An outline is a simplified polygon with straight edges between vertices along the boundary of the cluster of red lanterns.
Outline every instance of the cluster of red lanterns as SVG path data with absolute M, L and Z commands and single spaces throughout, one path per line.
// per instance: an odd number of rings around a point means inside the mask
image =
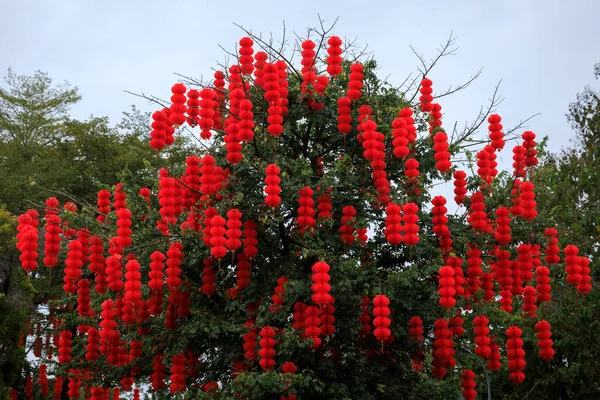
M 401 208 L 398 204 L 390 203 L 386 208 L 386 214 L 384 235 L 385 235 L 387 242 L 393 245 L 398 245 L 402 243 L 404 239 L 402 235 L 402 221 Z

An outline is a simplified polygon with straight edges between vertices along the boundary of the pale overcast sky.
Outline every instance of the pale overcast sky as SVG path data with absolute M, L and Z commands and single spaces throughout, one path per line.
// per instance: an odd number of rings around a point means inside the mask
M 255 32 L 272 33 L 278 39 L 284 19 L 289 30 L 304 34 L 306 27 L 318 24 L 317 12 L 329 23 L 340 16 L 334 33 L 342 37 L 358 37 L 360 43 L 369 45 L 380 65 L 382 77 L 389 74 L 391 83 L 400 84 L 409 73 L 415 72 L 418 62 L 408 46 L 413 45 L 424 56 L 431 57 L 452 31 L 456 37 L 457 55 L 446 59 L 429 75 L 434 83 L 434 92 L 464 81 L 483 66 L 483 75 L 465 92 L 442 100 L 445 126 L 471 118 L 491 94 L 495 84 L 502 78 L 500 93 L 505 100 L 497 109 L 507 127 L 535 113 L 542 113 L 528 125 L 540 136 L 549 135 L 552 150 L 566 144 L 572 133 L 564 117 L 569 103 L 586 84 L 599 85 L 593 78 L 593 64 L 600 61 L 600 0 L 495 1 L 317 1 L 203 1 L 181 0 L 166 1 L 138 0 L 0 0 L 0 70 L 3 76 L 9 66 L 20 74 L 30 74 L 38 68 L 58 81 L 67 80 L 80 88 L 84 100 L 73 109 L 75 118 L 108 115 L 114 123 L 134 103 L 144 110 L 152 110 L 152 105 L 123 91 L 143 92 L 166 98 L 176 78 L 175 72 L 197 77 L 209 74 L 216 60 L 224 60 L 219 44 L 231 49 L 243 34 L 232 22 L 240 24 Z

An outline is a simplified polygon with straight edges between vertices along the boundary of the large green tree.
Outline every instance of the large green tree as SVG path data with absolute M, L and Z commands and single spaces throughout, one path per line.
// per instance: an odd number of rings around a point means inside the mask
M 173 88 L 171 115 L 157 113 L 152 136 L 154 147 L 163 147 L 165 119 L 170 125 L 189 124 L 199 136 L 193 108 L 182 107 L 182 101 L 198 97 L 190 89 L 211 88 L 222 94 L 216 106 L 201 106 L 201 117 L 219 121 L 202 151 L 161 171 L 159 179 L 148 180 L 146 170 L 122 174 L 123 185 L 111 189 L 115 202 L 99 222 L 96 205 L 82 202 L 78 212 L 62 211 L 59 217 L 80 231 L 63 236 L 59 262 L 52 270 L 41 265 L 28 275 L 34 285 L 44 283 L 67 293 L 47 303 L 54 317 L 36 313 L 34 320 L 55 334 L 72 335 L 73 344 L 63 341 L 60 363 L 56 363 L 56 348 L 48 345 L 33 364 L 34 376 L 40 363 L 48 364 L 52 376 L 64 376 L 74 387 L 81 376 L 82 391 L 153 386 L 147 398 L 362 399 L 459 398 L 462 371 L 473 370 L 477 392 L 484 394 L 490 388 L 496 399 L 553 398 L 552 394 L 584 398 L 594 393 L 595 386 L 551 392 L 551 379 L 567 375 L 576 380 L 570 366 L 581 362 L 583 350 L 572 345 L 568 325 L 579 321 L 573 310 L 586 307 L 596 295 L 583 296 L 564 282 L 564 262 L 552 266 L 553 301 L 540 304 L 534 317 L 523 294 L 525 285 L 535 285 L 533 260 L 542 260 L 547 242 L 543 228 L 559 224 L 542 212 L 535 218 L 521 210 L 510 218 L 510 238 L 500 240 L 496 210 L 528 198 L 510 194 L 515 180 L 511 172 L 494 175 L 488 162 L 496 150 L 479 152 L 477 170 L 466 180 L 469 193 L 457 213 L 448 215 L 446 235 L 441 198 L 433 199 L 432 185 L 450 181 L 466 149 L 488 145 L 488 139 L 474 140 L 476 128 L 486 122 L 490 109 L 476 118 L 474 126 L 447 138 L 439 106 L 452 98 L 440 92 L 430 99 L 428 74 L 435 63 L 427 63 L 413 84 L 397 89 L 378 77 L 376 62 L 346 48 L 339 68 L 329 68 L 321 61 L 340 52 L 326 30 L 310 30 L 312 41 L 302 41 L 303 71 L 290 54 L 253 35 L 243 39 L 246 57 L 251 37 L 270 62 L 286 66 L 287 76 L 276 65 L 255 63 L 268 77 L 248 73 L 249 65 L 241 58 L 223 69 L 224 82 L 190 80 Z M 474 317 L 486 315 L 501 363 L 492 368 L 474 342 Z M 549 362 L 539 359 L 535 325 L 540 319 L 550 320 L 559 353 Z M 514 359 L 524 355 L 506 339 L 520 327 L 523 332 L 526 365 L 524 380 Z M 86 243 L 83 227 L 95 236 L 93 263 L 83 262 L 76 249 Z M 423 341 L 409 339 L 409 322 L 414 315 L 423 318 Z M 75 294 L 73 284 L 85 288 L 93 279 L 98 283 L 87 311 L 84 291 Z M 91 328 L 100 330 L 101 355 L 95 359 Z M 384 295 L 389 299 L 390 332 L 380 329 L 386 315 Z M 350 132 L 337 124 L 340 115 L 350 115 Z M 515 173 L 530 182 L 534 168 L 529 166 Z M 296 374 L 282 373 L 287 361 L 297 365 Z M 535 197 L 541 205 L 549 195 L 542 190 Z M 322 316 L 308 319 L 304 305 Z M 276 123 L 284 105 L 287 109 L 279 130 Z M 265 199 L 265 193 L 280 195 L 281 202 Z M 25 216 L 21 231 L 34 232 Z M 492 284 L 484 293 L 482 271 Z M 103 275 L 108 274 L 109 289 L 102 290 Z M 277 103 L 274 87 L 288 102 Z M 467 274 L 469 282 L 449 278 Z M 332 267 L 324 277 L 322 261 Z M 416 138 L 407 139 L 414 122 Z M 414 120 L 407 119 L 408 109 L 414 110 Z M 492 132 L 499 134 L 496 116 Z M 419 179 L 413 173 L 418 159 Z M 39 328 L 33 337 L 48 333 Z M 447 148 L 454 156 L 449 166 Z M 340 109 L 349 102 L 349 114 Z M 140 186 L 150 189 L 142 197 Z M 201 157 L 205 168 L 197 169 Z

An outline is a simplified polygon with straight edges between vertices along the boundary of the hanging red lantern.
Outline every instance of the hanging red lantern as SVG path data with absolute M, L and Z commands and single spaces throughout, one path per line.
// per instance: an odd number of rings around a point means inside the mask
M 361 96 L 361 91 L 363 87 L 363 81 L 364 77 L 363 70 L 363 65 L 359 62 L 351 64 L 350 69 L 349 80 L 348 84 L 347 97 L 353 101 L 357 101 Z
M 591 281 L 591 275 L 590 277 L 591 270 L 589 266 L 591 261 L 586 257 L 578 257 L 579 263 L 581 270 L 580 270 L 582 278 L 580 282 L 577 286 L 577 290 L 582 294 L 589 294 L 592 288 Z
M 522 136 L 523 142 L 523 147 L 526 151 L 526 156 L 524 162 L 525 166 L 530 167 L 538 165 L 537 152 L 535 148 L 537 143 L 534 140 L 536 136 L 532 131 L 525 131 Z
M 44 239 L 44 256 L 43 263 L 48 268 L 54 268 L 58 263 L 58 255 L 61 248 L 60 244 L 61 240 L 60 236 L 61 230 L 61 218 L 54 214 L 47 214 L 46 219 Z
M 524 288 L 524 292 L 522 308 L 524 313 L 524 316 L 527 317 L 537 318 L 537 314 L 534 312 L 537 310 L 536 301 L 536 289 L 532 286 L 527 286 Z
M 420 107 L 421 111 L 426 112 L 431 112 L 433 109 L 433 103 L 432 105 L 433 98 L 432 93 L 433 91 L 431 87 L 433 82 L 428 78 L 424 77 L 421 82 L 421 86 L 420 91 L 421 95 L 419 99 L 420 101 Z
M 560 250 L 558 243 L 559 241 L 557 237 L 558 233 L 555 228 L 545 228 L 545 235 L 549 240 L 548 245 L 545 250 L 545 260 L 548 265 L 554 265 L 560 263 L 560 258 L 559 254 Z
M 313 282 L 311 287 L 313 294 L 311 298 L 314 303 L 318 305 L 326 305 L 331 303 L 333 297 L 329 294 L 331 287 L 329 284 L 330 278 L 329 273 L 330 267 L 325 261 L 318 261 L 312 267 L 313 274 L 311 278 Z
M 442 266 L 439 271 L 438 289 L 438 293 L 440 297 L 439 303 L 441 307 L 448 310 L 452 308 L 456 304 L 456 300 L 454 297 L 456 293 L 455 287 L 455 280 L 454 278 L 455 272 L 453 268 L 449 266 Z
M 280 176 L 279 178 L 280 169 L 277 165 L 273 164 L 269 164 L 265 169 L 266 175 L 265 180 L 266 186 L 264 190 L 266 194 L 265 201 L 268 206 L 274 209 L 281 203 L 281 199 L 279 195 L 281 192 L 281 188 L 279 185 L 281 181 Z
M 169 122 L 174 125 L 179 126 L 183 125 L 186 121 L 186 118 L 184 114 L 187 110 L 187 107 L 185 106 L 186 100 L 185 94 L 187 89 L 183 84 L 179 83 L 173 85 L 171 90 L 173 94 L 171 97 L 172 104 L 170 108 L 171 113 L 169 117 Z
M 341 242 L 345 245 L 352 245 L 355 239 L 354 234 L 354 226 L 356 211 L 353 206 L 345 206 L 342 210 L 341 227 L 339 228 L 341 235 Z
M 256 227 L 256 223 L 252 220 L 248 220 L 244 222 L 244 229 L 243 234 L 244 238 L 243 242 L 245 255 L 251 260 L 258 254 L 258 250 L 257 246 L 258 244 Z
M 382 295 L 376 295 L 373 300 L 373 325 L 375 328 L 373 332 L 374 335 L 377 340 L 383 343 L 391 336 L 391 331 L 389 328 L 391 322 L 389 317 L 390 313 L 389 305 L 390 301 L 386 296 Z
M 404 238 L 404 242 L 407 246 L 411 247 L 416 245 L 419 241 L 419 234 L 418 236 L 419 228 L 418 222 L 419 220 L 418 214 L 419 209 L 416 203 L 409 202 L 405 204 L 402 208 L 403 214 L 402 218 L 403 222 Z
M 401 223 L 402 221 L 401 211 L 401 207 L 394 203 L 390 203 L 386 208 L 386 214 L 384 234 L 388 243 L 389 243 L 395 246 L 403 242 L 402 229 Z
M 467 369 L 461 372 L 461 386 L 463 389 L 461 393 L 464 400 L 475 400 L 477 396 L 476 388 L 475 375 L 472 370 Z
M 552 334 L 550 330 L 551 326 L 550 323 L 544 320 L 538 321 L 535 326 L 536 330 L 536 336 L 538 340 L 537 345 L 539 349 L 539 354 L 541 358 L 547 361 L 551 360 L 555 353 L 554 349 L 552 348 L 553 342 L 550 338 Z
M 269 371 L 273 369 L 275 365 L 274 357 L 276 356 L 276 352 L 275 347 L 276 343 L 275 336 L 275 332 L 273 328 L 267 326 L 261 329 L 260 334 L 261 339 L 260 339 L 259 343 L 261 347 L 259 351 L 260 361 L 259 359 L 259 364 L 264 371 Z
M 235 209 L 230 209 L 227 213 L 227 220 L 226 224 L 227 228 L 226 234 L 227 238 L 226 245 L 229 250 L 233 252 L 243 245 L 240 239 L 242 235 L 241 226 L 242 228 L 242 221 L 241 223 L 242 214 L 239 210 L 234 208 Z
M 499 207 L 496 211 L 496 229 L 494 233 L 497 241 L 500 245 L 504 246 L 509 245 L 512 239 L 510 223 L 509 210 L 504 207 Z
M 253 139 L 254 135 L 254 115 L 252 111 L 253 107 L 252 102 L 248 99 L 243 99 L 240 103 L 238 114 L 239 120 L 237 124 L 239 139 L 244 142 L 249 142 Z
M 211 255 L 215 258 L 220 260 L 224 257 L 227 252 L 227 248 L 225 247 L 226 241 L 225 235 L 227 230 L 224 227 L 226 223 L 225 219 L 219 215 L 216 215 L 211 218 L 211 242 L 210 240 L 211 248 Z
M 476 192 L 471 195 L 471 203 L 469 216 L 468 221 L 471 225 L 472 229 L 476 231 L 484 232 L 488 229 L 487 219 L 487 215 L 485 211 L 484 195 L 480 192 Z
M 321 330 L 320 326 L 321 322 L 320 316 L 320 312 L 319 308 L 312 306 L 308 306 L 304 311 L 304 327 L 305 325 L 304 333 L 305 337 L 312 339 L 313 343 L 313 348 L 318 348 L 322 342 L 319 337 L 321 334 Z
M 461 338 L 464 333 L 464 321 L 462 317 L 459 315 L 455 315 L 457 316 L 450 317 L 448 321 L 450 326 L 449 330 L 450 329 L 452 333 L 453 337 Z M 460 313 L 460 309 L 458 312 Z
M 438 318 L 434 323 L 435 330 L 434 331 L 434 335 L 436 339 L 433 344 L 433 358 L 434 356 L 432 374 L 441 380 L 446 374 L 446 368 L 452 368 L 456 363 L 454 356 L 455 352 L 454 348 L 454 343 L 451 338 L 452 337 L 452 333 L 448 327 L 448 321 L 442 318 Z
M 490 331 L 489 326 L 489 321 L 486 316 L 481 315 L 477 316 L 473 319 L 474 331 L 474 341 L 476 345 L 475 349 L 475 353 L 480 357 L 485 358 L 489 357 L 491 353 L 491 346 L 490 348 L 491 340 L 489 336 Z
M 64 282 L 63 289 L 67 294 L 75 294 L 77 290 L 77 284 L 82 274 L 81 268 L 83 264 L 82 260 L 83 254 L 81 244 L 79 240 L 71 240 L 68 245 L 67 259 L 65 261 L 65 275 L 63 279 Z
M 468 278 L 467 281 L 467 285 L 468 291 L 470 295 L 474 295 L 480 287 L 480 278 L 483 272 L 481 267 L 483 262 L 481 258 L 482 252 L 472 242 L 467 244 L 468 249 L 466 253 L 467 257 L 466 262 L 468 266 L 467 273 Z
M 240 47 L 239 52 L 240 56 L 238 60 L 241 67 L 242 73 L 245 75 L 250 75 L 254 70 L 254 56 L 253 58 L 254 51 L 252 47 L 254 43 L 250 37 L 244 37 L 239 41 Z
M 529 221 L 533 221 L 537 215 L 535 197 L 534 188 L 534 184 L 530 182 L 524 182 L 520 184 L 519 191 L 520 191 L 519 200 L 521 206 L 523 210 L 522 215 L 523 218 Z
M 440 173 L 444 174 L 449 171 L 452 166 L 450 159 L 451 155 L 448 151 L 449 147 L 448 138 L 445 132 L 440 131 L 435 134 L 433 141 L 434 143 L 433 148 L 435 153 L 434 158 L 436 161 L 436 168 Z
M 331 192 L 332 191 L 331 187 L 328 187 L 327 190 L 321 193 L 317 200 L 317 207 L 318 211 L 317 218 L 320 220 L 328 220 L 332 218 L 332 212 L 333 207 L 331 203 L 332 199 Z
M 186 373 L 187 369 L 186 364 L 186 358 L 185 354 L 177 354 L 172 357 L 171 362 L 172 364 L 170 369 L 171 373 L 170 379 L 171 383 L 169 387 L 171 394 L 175 395 L 173 394 L 186 390 Z
M 331 77 L 335 77 L 339 75 L 342 71 L 342 57 L 339 56 L 342 54 L 342 40 L 337 36 L 331 36 L 327 42 L 329 46 L 327 49 L 328 56 L 325 60 L 327 64 L 327 72 Z
M 522 347 L 524 343 L 521 338 L 522 330 L 515 326 L 510 326 L 506 331 L 506 335 L 508 338 L 506 342 L 506 347 L 508 363 L 509 378 L 513 383 L 518 384 L 522 383 L 526 377 L 523 371 L 525 369 L 526 363 L 524 359 L 525 353 Z
M 335 300 L 332 296 L 331 302 L 329 304 L 321 306 L 321 313 L 320 317 L 321 323 L 321 334 L 324 336 L 330 336 L 334 334 L 335 330 L 335 325 L 334 327 L 335 319 L 334 315 L 335 311 L 335 307 L 334 306 Z
M 337 110 L 338 114 L 337 119 L 337 128 L 340 133 L 344 136 L 351 132 L 352 128 L 352 121 L 351 110 L 350 106 L 352 101 L 349 97 L 340 97 L 337 102 L 338 107 Z
M 566 265 L 565 270 L 566 274 L 566 280 L 569 284 L 573 285 L 577 285 L 582 281 L 581 268 L 579 262 L 578 256 L 579 250 L 575 245 L 569 245 L 564 248 L 565 259 L 564 260 Z
M 159 151 L 166 146 L 166 142 L 167 134 L 166 130 L 167 128 L 167 114 L 164 112 L 159 110 L 152 114 L 152 119 L 153 121 L 151 125 L 152 129 L 150 136 L 151 136 L 150 145 L 155 150 Z
M 100 354 L 99 343 L 100 342 L 99 333 L 95 328 L 91 327 L 87 332 L 87 339 L 86 352 L 85 359 L 91 362 L 97 360 Z
M 247 257 L 244 253 L 238 253 L 237 257 L 236 268 L 237 269 L 236 273 L 237 279 L 236 288 L 239 290 L 247 288 L 250 284 L 250 278 L 251 274 L 250 269 L 251 269 L 251 265 Z
M 72 359 L 72 355 L 71 357 L 72 350 L 71 346 L 72 342 L 71 337 L 72 339 L 72 334 L 69 330 L 65 330 L 60 332 L 60 338 L 58 346 L 58 360 L 60 364 L 68 364 Z
M 490 371 L 495 371 L 499 370 L 502 366 L 501 360 L 500 347 L 496 342 L 494 336 L 490 336 L 491 344 L 490 343 L 491 352 L 488 357 L 488 361 L 487 366 Z
M 98 211 L 99 215 L 95 218 L 100 222 L 105 222 L 107 213 L 108 215 L 111 211 L 110 204 L 111 206 L 110 197 L 110 192 L 105 189 L 99 191 L 97 195 L 98 199 L 97 201 Z
M 296 219 L 297 224 L 300 229 L 300 233 L 304 234 L 307 232 L 312 230 L 316 224 L 315 216 L 316 212 L 314 208 L 315 203 L 312 197 L 313 195 L 313 191 L 310 187 L 306 186 L 298 191 L 299 197 L 298 202 L 299 206 L 298 211 L 298 216 Z
M 456 170 L 453 175 L 454 179 L 454 183 L 455 189 L 454 188 L 455 198 L 454 196 L 455 201 L 458 205 L 462 205 L 467 193 L 466 184 L 467 186 L 466 177 L 466 173 L 460 170 Z
M 525 160 L 526 160 L 527 150 L 522 146 L 518 145 L 513 148 L 513 169 L 514 167 L 513 175 L 517 177 L 524 177 L 526 173 L 525 169 L 526 165 Z
M 48 389 L 47 366 L 44 364 L 40 364 L 39 369 L 39 375 L 38 382 L 40 386 L 40 390 L 41 394 L 45 397 L 48 396 Z
M 492 274 L 488 272 L 483 272 L 480 277 L 480 287 L 484 292 L 482 298 L 484 302 L 489 302 L 494 299 L 495 296 L 493 279 Z
M 204 260 L 204 266 L 202 280 L 203 284 L 201 290 L 204 294 L 210 297 L 216 292 L 216 285 L 215 287 L 216 279 L 216 272 L 212 266 L 213 258 L 208 258 Z
M 499 151 L 503 149 L 506 142 L 503 140 L 504 134 L 502 131 L 501 117 L 497 114 L 491 114 L 488 118 L 489 128 L 488 126 L 489 132 L 489 138 L 491 141 L 491 145 L 494 149 Z

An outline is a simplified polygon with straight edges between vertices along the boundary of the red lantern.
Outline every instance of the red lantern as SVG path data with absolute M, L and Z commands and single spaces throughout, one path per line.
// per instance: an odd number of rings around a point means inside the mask
M 536 289 L 532 286 L 526 286 L 524 289 L 524 294 L 522 308 L 524 312 L 524 317 L 528 317 L 537 318 L 537 314 L 534 312 L 537 310 L 536 301 Z
M 43 397 L 49 396 L 48 395 L 48 387 L 47 370 L 47 366 L 44 364 L 40 364 L 39 369 L 39 375 L 38 382 L 40 386 L 40 391 Z
M 386 216 L 384 234 L 388 243 L 394 245 L 398 245 L 403 242 L 402 229 L 401 223 L 402 221 L 401 211 L 401 207 L 394 203 L 390 203 L 386 208 Z
M 419 219 L 417 214 L 419 209 L 416 203 L 407 203 L 402 207 L 403 215 L 402 219 L 404 224 L 403 229 L 405 234 L 404 237 L 404 243 L 410 247 L 414 246 L 418 243 L 419 239 L 418 231 L 419 231 L 418 221 Z
M 486 316 L 481 315 L 477 316 L 473 319 L 474 331 L 474 341 L 476 345 L 475 352 L 479 357 L 486 358 L 490 356 L 491 352 L 491 346 L 490 348 L 491 340 L 489 336 L 490 331 L 489 326 L 489 321 Z
M 211 218 L 211 231 L 210 229 L 211 237 L 210 243 L 211 245 L 211 255 L 215 258 L 220 260 L 224 257 L 227 252 L 227 248 L 225 247 L 226 241 L 225 235 L 227 230 L 224 227 L 226 223 L 225 219 L 218 215 L 216 215 Z
M 501 117 L 497 114 L 492 114 L 488 117 L 489 129 L 489 138 L 491 141 L 491 146 L 496 150 L 501 150 L 504 148 L 505 142 L 503 139 L 504 135 L 502 131 Z
M 238 279 L 236 286 L 237 289 L 243 289 L 247 288 L 250 284 L 250 278 L 251 274 L 250 269 L 251 269 L 251 265 L 247 257 L 244 253 L 238 253 L 237 258 L 236 269 L 237 267 L 236 275 Z
M 579 249 L 573 245 L 569 245 L 564 248 L 565 260 L 566 267 L 565 268 L 566 274 L 566 279 L 569 284 L 574 285 L 578 285 L 582 281 L 581 268 L 579 264 L 579 259 L 578 255 Z
M 339 228 L 341 235 L 340 239 L 344 245 L 352 245 L 355 239 L 354 234 L 354 218 L 356 214 L 356 209 L 352 206 L 345 206 L 342 210 L 341 227 Z
M 172 395 L 173 394 L 184 391 L 186 388 L 186 373 L 187 369 L 186 364 L 186 358 L 185 354 L 179 354 L 173 356 L 171 360 L 172 365 L 170 369 L 171 373 L 170 379 L 171 383 L 169 388 Z
M 155 150 L 159 151 L 166 146 L 167 131 L 167 114 L 162 111 L 157 111 L 152 114 L 153 123 L 151 124 L 152 130 L 150 134 L 151 138 L 150 142 L 150 146 Z
M 475 375 L 472 370 L 467 369 L 467 370 L 462 371 L 461 376 L 461 386 L 463 389 L 461 393 L 464 400 L 475 400 L 477 396 L 476 388 Z
M 240 47 L 239 52 L 240 56 L 238 61 L 241 67 L 242 73 L 245 75 L 250 75 L 254 70 L 254 56 L 253 58 L 254 51 L 252 47 L 254 43 L 250 37 L 244 37 L 239 41 Z
M 242 221 L 241 223 L 242 214 L 239 210 L 234 208 L 235 209 L 230 209 L 227 213 L 227 221 L 226 223 L 227 229 L 226 233 L 227 237 L 226 245 L 229 250 L 233 252 L 240 247 L 242 243 L 240 239 L 242 235 L 241 226 L 242 228 Z
M 60 239 L 61 227 L 60 228 L 61 218 L 54 214 L 47 214 L 46 219 L 44 239 L 44 257 L 43 262 L 46 267 L 51 268 L 55 267 L 58 263 L 58 255 L 61 248 L 60 244 L 61 238 Z
M 342 71 L 342 59 L 340 56 L 342 53 L 342 40 L 337 36 L 331 36 L 327 42 L 329 46 L 327 49 L 328 57 L 326 58 L 327 68 L 327 72 L 331 77 L 335 77 L 339 75 Z
M 313 282 L 311 287 L 313 294 L 311 298 L 314 303 L 318 305 L 326 305 L 331 303 L 332 299 L 331 295 L 329 294 L 331 287 L 329 284 L 330 278 L 329 273 L 330 267 L 325 261 L 318 261 L 312 267 L 313 274 L 311 278 Z
M 280 169 L 277 165 L 273 164 L 269 164 L 265 169 L 266 175 L 265 180 L 266 186 L 264 190 L 266 194 L 265 201 L 268 206 L 272 208 L 276 208 L 281 202 L 281 199 L 279 195 L 281 192 L 281 188 L 279 185 L 281 181 L 280 176 L 279 178 Z
M 349 97 L 340 97 L 337 102 L 338 108 L 337 127 L 340 132 L 344 136 L 352 131 L 352 121 L 351 110 L 350 106 L 352 101 Z
M 445 132 L 441 131 L 437 132 L 433 139 L 434 144 L 433 148 L 435 152 L 434 157 L 436 161 L 436 169 L 443 174 L 450 170 L 452 166 L 450 159 L 451 155 L 448 151 L 449 146 L 448 143 L 448 138 Z
M 318 337 L 321 333 L 320 323 L 321 324 L 319 308 L 312 306 L 308 306 L 304 311 L 304 318 L 305 316 L 304 325 L 305 326 L 304 333 L 305 337 L 312 339 L 313 343 L 313 348 L 318 348 L 321 343 L 321 339 Z
M 438 293 L 440 297 L 439 303 L 441 307 L 448 310 L 452 308 L 456 304 L 456 300 L 454 297 L 456 293 L 455 287 L 455 281 L 454 277 L 455 273 L 454 269 L 450 266 L 442 266 L 439 271 L 438 289 Z
M 254 115 L 252 111 L 253 107 L 252 102 L 248 99 L 243 99 L 240 103 L 238 114 L 239 120 L 237 124 L 239 139 L 244 142 L 248 142 L 252 140 L 254 136 Z
M 67 259 L 65 261 L 65 275 L 63 280 L 66 283 L 62 286 L 66 294 L 75 294 L 77 290 L 77 284 L 82 274 L 81 268 L 83 264 L 82 260 L 83 254 L 81 244 L 79 240 L 71 240 L 68 245 Z
M 72 334 L 69 330 L 65 330 L 60 332 L 60 338 L 58 346 L 58 360 L 60 364 L 68 364 L 72 359 L 72 355 L 71 357 L 72 350 L 71 346 L 72 342 L 71 337 L 72 339 Z
M 520 204 L 523 210 L 522 215 L 523 218 L 529 221 L 533 221 L 537 215 L 535 197 L 534 188 L 534 184 L 530 182 L 522 182 L 519 188 L 520 192 L 519 199 Z
M 454 179 L 454 183 L 455 189 L 454 188 L 455 198 L 455 202 L 459 205 L 463 204 L 463 202 L 466 197 L 467 191 L 466 187 L 467 183 L 465 179 L 466 179 L 466 173 L 458 169 L 453 175 Z
M 363 65 L 357 62 L 351 65 L 350 68 L 349 80 L 348 84 L 347 97 L 353 101 L 357 101 L 361 96 L 361 91 L 363 87 L 363 81 L 364 77 L 363 70 Z
M 487 366 L 490 371 L 497 371 L 502 367 L 500 349 L 499 345 L 496 342 L 494 336 L 491 336 L 491 345 L 490 343 L 491 352 L 488 357 L 488 361 Z
M 184 114 L 187 110 L 187 107 L 185 106 L 186 100 L 186 87 L 180 83 L 176 83 L 171 89 L 173 94 L 171 97 L 172 104 L 170 108 L 171 113 L 169 117 L 170 123 L 177 126 L 181 126 L 186 122 L 186 118 Z
M 482 297 L 485 302 L 490 302 L 495 296 L 493 279 L 492 274 L 488 272 L 483 272 L 480 277 L 480 287 L 484 292 Z
M 99 215 L 96 217 L 99 222 L 105 222 L 106 216 L 111 211 L 110 204 L 111 206 L 110 197 L 110 192 L 105 189 L 98 191 L 98 198 L 97 202 L 98 210 Z
M 525 353 L 522 347 L 524 343 L 521 338 L 522 330 L 515 326 L 511 326 L 506 331 L 506 335 L 508 338 L 506 342 L 507 357 L 508 361 L 509 379 L 514 383 L 518 384 L 523 382 L 525 378 L 525 374 L 521 371 L 525 370 L 526 363 L 524 359 Z
M 529 131 L 525 131 L 522 136 L 523 140 L 523 147 L 526 151 L 526 156 L 524 161 L 525 166 L 530 167 L 534 166 L 538 164 L 537 153 L 535 148 L 536 144 L 535 140 L 534 140 L 536 136 L 533 132 Z
M 243 242 L 244 248 L 244 253 L 250 261 L 258 254 L 258 250 L 257 246 L 258 244 L 256 227 L 256 223 L 252 220 L 248 220 L 244 222 L 244 229 L 243 234 L 244 238 Z
M 420 91 L 421 95 L 419 99 L 420 101 L 420 107 L 421 111 L 426 112 L 431 112 L 433 109 L 433 103 L 432 105 L 433 98 L 432 93 L 433 91 L 431 87 L 433 82 L 427 78 L 423 78 L 421 82 L 421 86 Z
M 471 195 L 471 200 L 470 213 L 468 218 L 468 222 L 472 225 L 473 230 L 483 232 L 488 229 L 487 219 L 487 215 L 485 211 L 484 195 L 480 192 L 477 192 Z
M 511 234 L 510 219 L 509 214 L 509 210 L 504 207 L 499 207 L 496 211 L 496 229 L 494 233 L 497 241 L 500 245 L 507 246 L 512 241 Z
M 467 273 L 468 277 L 467 282 L 468 291 L 470 295 L 474 295 L 480 287 L 480 278 L 482 274 L 482 268 L 481 268 L 483 261 L 481 258 L 482 252 L 477 248 L 475 244 L 469 243 L 467 245 L 468 249 L 466 253 L 467 257 L 466 262 L 468 266 Z
M 464 322 L 463 318 L 459 315 L 455 315 L 457 316 L 450 317 L 448 321 L 450 325 L 450 329 L 454 337 L 461 338 L 464 333 L 464 327 L 463 329 Z M 460 313 L 460 309 L 458 312 Z
M 454 343 L 451 339 L 452 333 L 448 327 L 448 321 L 442 318 L 440 318 L 435 321 L 434 326 L 435 327 L 434 334 L 436 339 L 433 344 L 433 358 L 434 356 L 432 374 L 441 380 L 446 374 L 446 368 L 452 368 L 456 363 L 454 356 L 455 352 L 454 348 Z
M 273 328 L 267 326 L 260 331 L 261 338 L 259 343 L 261 347 L 259 351 L 259 355 L 261 358 L 259 361 L 261 368 L 266 371 L 269 371 L 273 369 L 275 365 L 275 361 L 274 358 L 276 354 L 275 346 L 276 342 L 274 338 L 275 336 L 275 332 Z
M 298 191 L 299 197 L 298 202 L 299 206 L 298 211 L 298 216 L 296 219 L 301 234 L 304 234 L 314 228 L 316 221 L 314 217 L 316 213 L 314 207 L 315 203 L 312 197 L 313 195 L 313 191 L 310 187 L 306 186 Z
M 536 330 L 536 336 L 538 340 L 537 346 L 539 347 L 539 354 L 541 358 L 547 361 L 551 360 L 556 352 L 552 349 L 553 342 L 550 338 L 552 334 L 550 330 L 551 326 L 546 320 L 542 320 L 537 322 L 535 326 Z
M 560 258 L 559 254 L 560 250 L 558 243 L 559 241 L 557 237 L 558 233 L 555 228 L 546 228 L 545 231 L 545 236 L 549 239 L 549 243 L 545 250 L 545 260 L 548 265 L 554 265 L 560 263 Z
M 99 335 L 99 331 L 92 327 L 87 331 L 87 338 L 86 353 L 85 357 L 89 362 L 97 360 L 100 354 L 99 343 L 100 342 Z
M 331 203 L 332 199 L 331 192 L 332 191 L 331 187 L 328 187 L 327 190 L 320 195 L 317 200 L 317 207 L 318 211 L 317 218 L 320 220 L 328 220 L 332 218 L 332 212 L 333 207 Z
M 359 335 L 364 336 L 368 335 L 372 331 L 371 324 L 371 317 L 369 312 L 369 308 L 370 300 L 368 296 L 364 296 L 360 299 L 362 300 L 361 305 L 362 312 L 359 316 L 359 319 L 362 324 L 362 326 L 359 331 Z
M 215 284 L 216 280 L 216 272 L 212 266 L 213 258 L 208 258 L 204 260 L 204 266 L 202 280 L 203 284 L 201 288 L 202 292 L 206 295 L 210 297 L 216 292 L 216 288 Z
M 391 330 L 388 328 L 391 322 L 389 317 L 390 313 L 389 304 L 389 300 L 386 296 L 382 295 L 376 295 L 373 300 L 373 313 L 374 317 L 373 321 L 373 325 L 375 328 L 373 332 L 374 335 L 377 340 L 383 343 L 391 336 Z
M 513 169 L 514 167 L 513 175 L 517 177 L 524 177 L 526 173 L 525 169 L 526 165 L 526 161 L 527 150 L 522 146 L 518 145 L 513 148 Z
M 579 263 L 581 270 L 581 274 L 582 278 L 580 282 L 577 286 L 577 290 L 582 294 L 587 294 L 591 291 L 592 287 L 591 283 L 591 275 L 590 277 L 591 270 L 589 266 L 590 260 L 586 257 L 578 257 Z

